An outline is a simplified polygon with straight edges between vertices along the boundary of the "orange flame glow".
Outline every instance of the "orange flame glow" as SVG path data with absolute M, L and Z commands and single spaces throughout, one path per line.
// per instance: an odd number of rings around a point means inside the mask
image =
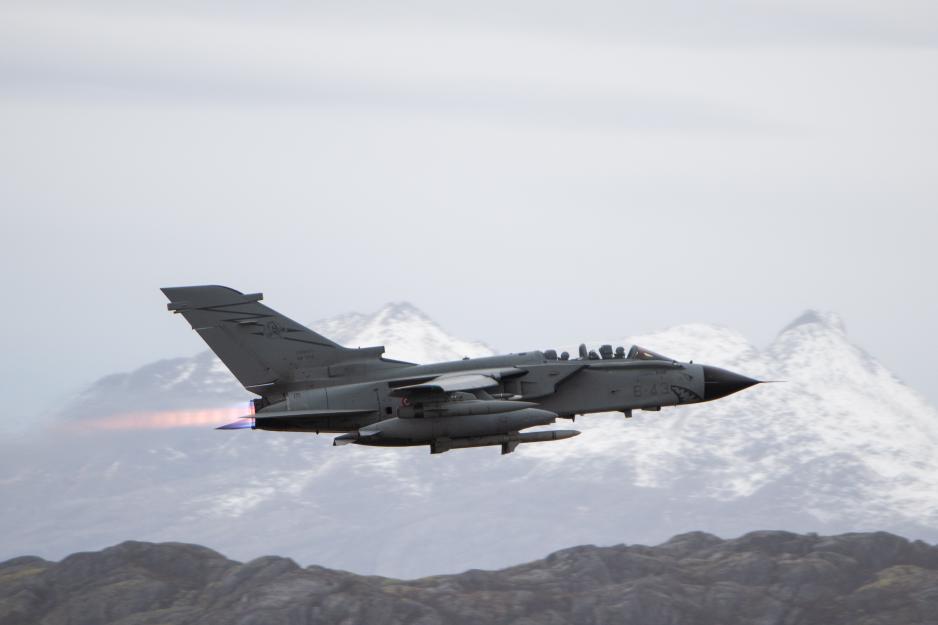
M 193 410 L 176 410 L 133 412 L 123 413 L 86 421 L 82 424 L 92 429 L 107 430 L 138 430 L 165 429 L 189 427 L 213 427 L 223 425 L 243 417 L 253 416 L 252 406 L 239 405 L 220 408 Z

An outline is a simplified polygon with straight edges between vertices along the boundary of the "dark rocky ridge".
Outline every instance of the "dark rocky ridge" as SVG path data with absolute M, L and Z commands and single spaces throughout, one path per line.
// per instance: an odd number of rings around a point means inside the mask
M 935 625 L 938 621 L 938 547 L 881 532 L 824 537 L 763 530 L 728 541 L 700 532 L 679 535 L 659 546 L 576 547 L 553 553 L 544 559 L 498 571 L 475 571 L 406 581 L 360 575 L 313 566 L 304 569 L 285 557 L 262 557 L 242 565 L 204 547 L 189 544 L 128 542 L 96 552 L 75 554 L 55 563 L 31 556 L 0 563 L 0 625 L 178 625 L 198 623 L 204 625 L 404 624 L 536 624 L 745 625 Z

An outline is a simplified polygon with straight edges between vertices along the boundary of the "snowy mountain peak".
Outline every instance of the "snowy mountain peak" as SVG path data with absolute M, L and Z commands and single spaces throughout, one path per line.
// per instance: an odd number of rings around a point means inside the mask
M 779 373 L 787 380 L 794 376 L 813 380 L 817 383 L 848 378 L 859 384 L 866 380 L 868 388 L 873 388 L 883 380 L 895 380 L 894 376 L 872 357 L 851 341 L 846 332 L 842 318 L 836 313 L 808 310 L 785 328 L 768 348 L 768 355 L 783 366 Z
M 418 363 L 455 360 L 465 357 L 476 357 L 492 355 L 493 350 L 481 342 L 461 340 L 447 333 L 424 312 L 409 302 L 392 302 L 370 315 L 355 314 L 338 318 L 339 324 L 334 321 L 317 322 L 313 328 L 344 345 L 351 347 L 382 345 L 386 346 L 386 357 Z
M 379 309 L 374 315 L 374 317 L 388 323 L 392 323 L 411 320 L 412 319 L 419 319 L 433 323 L 430 318 L 426 313 L 409 302 L 405 301 L 399 301 L 397 302 L 389 302 Z
M 780 334 L 783 334 L 794 331 L 801 332 L 835 332 L 846 336 L 846 330 L 844 322 L 841 316 L 836 313 L 828 311 L 822 311 L 814 309 L 808 309 L 783 329 Z

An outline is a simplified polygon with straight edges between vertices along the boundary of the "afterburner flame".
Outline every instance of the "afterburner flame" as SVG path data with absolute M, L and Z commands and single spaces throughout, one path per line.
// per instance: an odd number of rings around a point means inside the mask
M 250 405 L 240 405 L 221 408 L 189 410 L 145 411 L 123 413 L 86 421 L 83 424 L 92 429 L 115 430 L 141 430 L 164 429 L 192 427 L 216 427 L 243 417 L 252 416 L 253 412 Z

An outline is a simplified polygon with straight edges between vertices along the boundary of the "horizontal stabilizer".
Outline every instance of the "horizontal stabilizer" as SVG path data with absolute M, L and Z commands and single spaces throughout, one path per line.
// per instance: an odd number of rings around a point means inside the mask
M 236 421 L 216 428 L 214 429 L 223 430 L 248 429 L 254 429 L 254 423 L 251 417 L 244 417 Z
M 263 411 L 254 415 L 253 418 L 261 421 L 265 419 L 285 418 L 298 419 L 306 418 L 337 417 L 369 414 L 377 411 L 376 408 L 361 408 L 359 409 L 319 409 L 311 410 Z

